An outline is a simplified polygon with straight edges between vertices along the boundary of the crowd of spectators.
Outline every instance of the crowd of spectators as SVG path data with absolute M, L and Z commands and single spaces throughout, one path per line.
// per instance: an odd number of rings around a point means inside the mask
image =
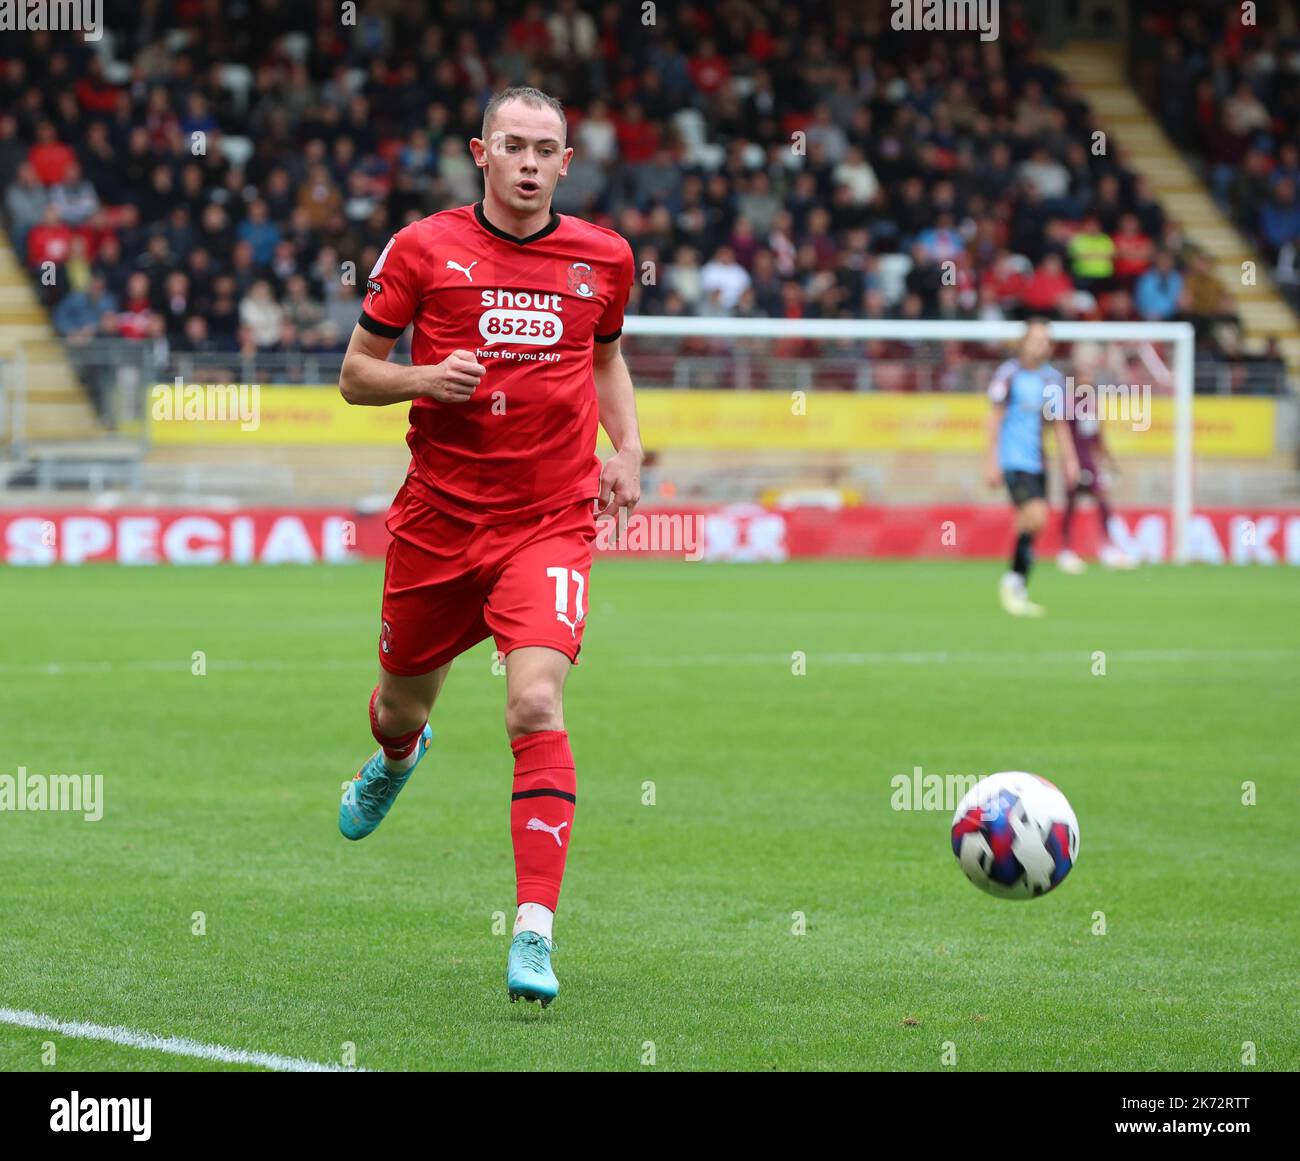
M 343 349 L 360 310 L 359 286 L 393 230 L 433 211 L 478 200 L 482 185 L 465 143 L 478 133 L 486 96 L 507 83 L 535 84 L 565 101 L 576 159 L 554 207 L 615 227 L 631 241 L 641 271 L 629 309 L 650 314 L 809 318 L 998 319 L 1029 316 L 1117 320 L 1197 318 L 1212 350 L 1230 357 L 1239 329 L 1230 299 L 1117 149 L 1096 149 L 1090 110 L 1070 83 L 1041 61 L 1025 6 L 1003 3 L 998 40 L 959 33 L 892 33 L 888 0 L 822 8 L 771 0 L 652 6 L 561 0 L 549 5 L 511 0 L 382 1 L 359 6 L 355 24 L 341 24 L 338 4 L 288 0 L 236 6 L 145 0 L 136 19 L 92 45 L 66 33 L 5 38 L 0 75 L 0 172 L 14 174 L 2 198 L 9 232 L 69 343 L 114 335 L 198 353 L 337 351 Z
M 1300 308 L 1300 16 L 1294 5 L 1246 5 L 1210 0 L 1198 6 L 1155 0 L 1144 7 L 1144 16 L 1131 43 L 1132 64 L 1141 89 L 1172 139 L 1188 152 L 1201 158 L 1212 193 L 1253 240 L 1272 266 L 1275 278 L 1295 307 Z

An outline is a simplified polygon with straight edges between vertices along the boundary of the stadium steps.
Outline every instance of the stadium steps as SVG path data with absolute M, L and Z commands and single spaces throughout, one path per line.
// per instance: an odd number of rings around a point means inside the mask
M 1126 162 L 1149 181 L 1153 192 L 1170 216 L 1178 220 L 1190 242 L 1211 256 L 1218 279 L 1236 303 L 1241 317 L 1247 349 L 1259 354 L 1268 339 L 1276 337 L 1291 375 L 1300 374 L 1300 319 L 1275 287 L 1268 263 L 1216 204 L 1198 176 L 1141 101 L 1126 76 L 1124 55 L 1116 44 L 1103 41 L 1078 41 L 1047 57 L 1051 64 L 1075 83 L 1092 108 L 1111 150 L 1122 149 Z M 1255 285 L 1243 285 L 1243 263 L 1254 263 Z
M 93 439 L 104 434 L 85 391 L 31 285 L 29 273 L 18 262 L 7 239 L 0 234 L 0 362 L 15 361 L 20 353 L 26 368 L 26 393 L 18 419 L 6 379 L 5 422 L 0 429 L 0 447 L 14 443 L 14 423 L 21 422 L 20 442 Z
M 20 507 L 45 502 L 102 503 L 106 488 L 138 490 L 141 449 L 138 441 L 109 435 L 84 440 L 62 439 L 49 442 L 27 442 L 13 457 L 0 462 L 0 504 Z

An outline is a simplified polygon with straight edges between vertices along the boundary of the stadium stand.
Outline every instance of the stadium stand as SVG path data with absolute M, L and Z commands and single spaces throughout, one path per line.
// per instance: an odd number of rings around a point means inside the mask
M 643 272 L 629 310 L 646 314 L 788 318 L 1195 319 L 1203 335 L 1198 391 L 1283 394 L 1286 365 L 1267 334 L 1246 333 L 1219 266 L 1195 248 L 1128 154 L 1088 148 L 1098 122 L 1081 86 L 1040 48 L 1036 7 L 1003 3 L 1000 38 L 987 44 L 963 34 L 889 35 L 889 3 L 817 10 L 779 0 L 674 5 L 671 20 L 644 23 L 640 6 L 562 0 L 551 6 L 505 0 L 393 1 L 362 6 L 354 27 L 340 25 L 335 9 L 303 0 L 231 7 L 153 0 L 94 46 L 69 34 L 34 33 L 0 45 L 0 156 L 5 162 L 4 218 L 12 245 L 95 410 L 81 425 L 127 431 L 137 415 L 123 388 L 172 379 L 330 383 L 360 308 L 358 285 L 395 228 L 433 211 L 477 199 L 481 188 L 464 143 L 477 132 L 486 95 L 506 83 L 535 83 L 566 102 L 571 140 L 586 159 L 560 187 L 555 207 L 615 227 L 630 239 Z M 760 359 L 742 343 L 690 339 L 671 344 L 627 340 L 628 360 L 640 385 L 754 388 L 814 380 L 820 389 L 924 392 L 980 389 L 996 354 L 958 345 L 929 360 L 908 343 L 784 344 Z M 1268 220 L 1285 233 L 1292 221 L 1283 212 Z
M 1261 256 L 1274 284 L 1294 308 L 1300 305 L 1300 267 L 1297 263 L 1300 228 L 1300 22 L 1294 4 L 1267 6 L 1251 22 L 1243 19 L 1240 5 L 1211 0 L 1195 5 L 1161 2 L 1146 4 L 1129 43 L 1128 74 L 1172 141 L 1196 162 L 1200 178 Z M 1300 327 L 1293 315 L 1273 332 L 1293 369 L 1300 363 Z M 1240 268 L 1224 270 L 1225 282 L 1240 283 Z M 1211 297 L 1205 298 L 1196 316 L 1213 315 Z M 1203 328 L 1214 342 L 1213 328 Z M 1277 357 L 1267 347 L 1263 357 Z
M 486 91 L 504 81 L 536 81 L 567 101 L 573 139 L 590 161 L 561 186 L 556 207 L 617 226 L 665 276 L 640 288 L 635 308 L 647 313 L 848 317 L 995 317 L 1034 311 L 1069 317 L 1170 317 L 1177 292 L 1134 297 L 1134 284 L 1178 234 L 1138 177 L 1118 159 L 1089 153 L 1090 112 L 1075 88 L 1041 59 L 1019 6 L 1011 5 L 1004 38 L 982 48 L 957 36 L 910 40 L 861 32 L 845 14 L 817 18 L 788 3 L 682 7 L 667 29 L 641 26 L 636 8 L 568 2 L 545 18 L 540 4 L 442 4 L 433 23 L 419 4 L 368 5 L 354 31 L 303 2 L 213 14 L 202 5 L 152 6 L 159 19 L 111 32 L 112 48 L 101 56 L 63 36 L 22 38 L 4 65 L 0 146 L 18 166 L 5 198 L 11 238 L 31 269 L 53 260 L 65 274 L 41 291 L 69 342 L 103 334 L 209 354 L 342 349 L 356 315 L 356 289 L 339 281 L 338 262 L 367 266 L 394 229 L 414 217 L 477 197 L 477 181 L 462 143 L 476 131 Z M 1119 233 L 1135 240 L 1117 273 L 1106 253 L 1083 259 L 1090 237 L 1107 250 Z M 1023 280 L 995 275 L 1012 255 L 1029 264 Z M 943 282 L 942 262 L 957 264 L 956 285 Z M 805 134 L 806 151 L 791 148 L 791 133 Z

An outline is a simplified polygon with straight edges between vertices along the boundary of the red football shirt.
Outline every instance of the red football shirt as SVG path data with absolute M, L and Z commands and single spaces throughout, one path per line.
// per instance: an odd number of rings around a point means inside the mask
M 593 342 L 611 342 L 619 336 L 633 276 L 632 248 L 619 234 L 570 216 L 553 214 L 547 227 L 520 240 L 492 226 L 479 203 L 433 214 L 400 230 L 388 243 L 370 275 L 360 325 L 375 334 L 394 338 L 413 324 L 412 362 L 438 364 L 456 349 L 470 350 L 487 369 L 470 400 L 447 404 L 422 396 L 409 408 L 410 488 L 442 512 L 477 524 L 495 524 L 532 517 L 598 494 L 600 463 L 595 451 L 599 416 L 593 371 Z

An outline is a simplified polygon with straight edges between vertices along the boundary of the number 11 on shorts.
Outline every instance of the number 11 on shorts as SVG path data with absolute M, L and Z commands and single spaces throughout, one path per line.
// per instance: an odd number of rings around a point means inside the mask
M 556 595 L 556 619 L 567 625 L 576 639 L 576 628 L 585 615 L 583 602 L 585 586 L 584 578 L 578 570 L 561 567 L 551 567 L 546 569 L 546 575 L 554 580 Z M 569 616 L 569 581 L 570 575 L 576 585 L 573 620 Z

